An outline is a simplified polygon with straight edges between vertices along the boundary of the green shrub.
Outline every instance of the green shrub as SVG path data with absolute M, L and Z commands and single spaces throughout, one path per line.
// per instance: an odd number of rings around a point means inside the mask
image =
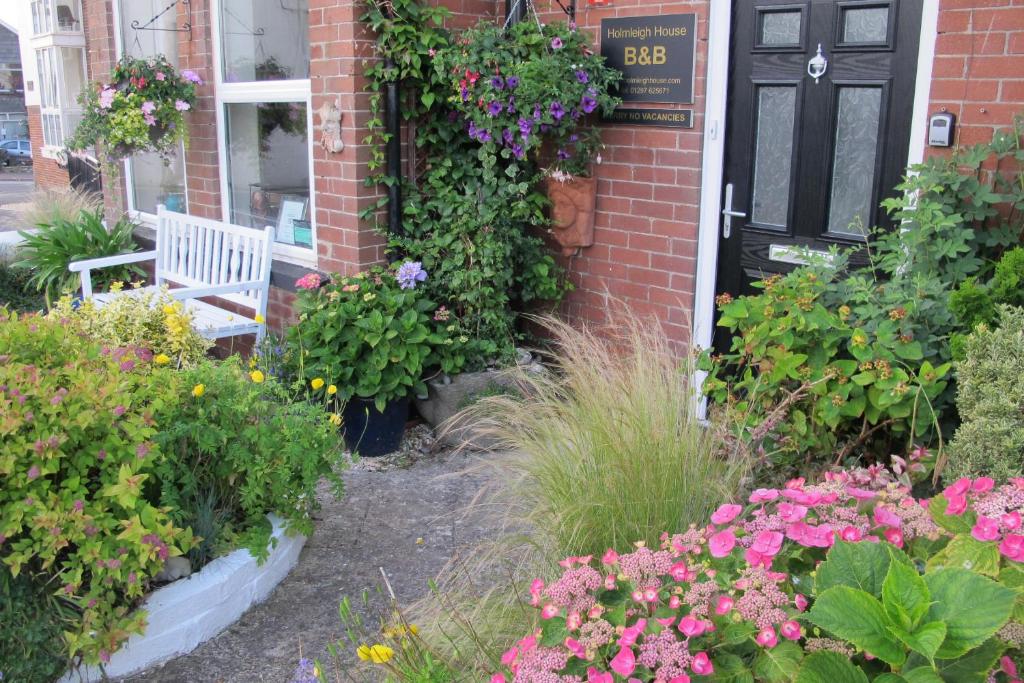
M 940 443 L 956 423 L 953 382 L 947 376 L 953 356 L 951 338 L 967 329 L 951 308 L 952 293 L 971 278 L 985 275 L 993 258 L 1020 235 L 1022 221 L 1011 211 L 1007 220 L 999 205 L 1024 206 L 1024 186 L 983 169 L 990 162 L 1021 166 L 1020 120 L 1013 131 L 999 131 L 990 143 L 956 151 L 951 159 L 936 158 L 910 169 L 897 197 L 883 202 L 898 229 L 875 231 L 865 267 L 850 266 L 851 251 L 833 251 L 830 264 L 822 261 L 755 285 L 765 291 L 755 296 L 719 297 L 720 323 L 733 335 L 731 348 L 705 355 L 701 366 L 712 374 L 704 388 L 714 403 L 742 426 L 740 438 L 752 451 L 766 453 L 773 463 L 790 469 L 783 471 L 761 470 L 776 477 L 789 477 L 800 463 L 821 468 L 829 464 L 838 450 L 837 462 L 866 455 L 877 458 L 911 450 L 917 442 Z
M 51 587 L 25 573 L 13 578 L 6 566 L 0 563 L 0 671 L 4 681 L 21 681 L 27 683 L 52 683 L 67 667 L 67 658 L 62 643 L 64 620 L 68 618 L 68 608 L 63 606 Z
M 962 422 L 948 448 L 948 465 L 944 476 L 949 482 L 965 476 L 989 476 L 1000 480 L 1024 476 L 1024 309 L 1005 306 L 999 309 L 998 328 L 992 329 L 982 326 L 966 338 L 964 360 L 958 364 L 959 380 L 957 402 Z
M 99 308 L 91 299 L 78 303 L 67 294 L 57 302 L 50 316 L 68 322 L 93 339 L 110 347 L 126 346 L 146 349 L 155 354 L 157 364 L 167 364 L 176 367 L 186 367 L 194 365 L 205 357 L 213 342 L 203 337 L 192 327 L 192 316 L 181 303 L 171 298 L 166 290 L 157 292 L 149 291 L 131 296 L 120 296 Z M 113 289 L 120 289 L 120 283 L 113 283 Z
M 161 459 L 153 416 L 175 401 L 173 372 L 152 365 L 150 353 L 125 348 L 103 349 L 59 321 L 30 316 L 19 318 L 0 309 L 0 500 L 0 559 L 16 578 L 24 572 L 41 577 L 74 615 L 63 628 L 65 654 L 93 663 L 106 659 L 132 633 L 142 632 L 146 614 L 132 609 L 146 589 L 147 579 L 160 570 L 165 559 L 188 550 L 192 544 L 191 533 L 174 525 L 167 513 L 145 498 L 144 489 Z
M 992 326 L 997 323 L 999 305 L 1024 306 L 1024 247 L 1017 247 L 1006 252 L 996 264 L 991 279 L 987 282 L 979 282 L 976 277 L 968 278 L 950 297 L 950 308 L 965 331 L 956 333 L 951 340 L 955 357 L 962 359 L 964 355 L 964 337 L 981 324 Z
M 287 330 L 287 339 L 295 376 L 308 383 L 315 382 L 314 390 L 320 390 L 325 385 L 337 388 L 335 400 L 342 401 L 355 397 L 375 400 L 379 412 L 392 400 L 426 392 L 423 381 L 425 369 L 432 363 L 433 350 L 445 342 L 434 328 L 435 304 L 424 297 L 417 286 L 423 279 L 400 283 L 393 271 L 376 268 L 368 272 L 323 283 L 316 274 L 308 274 L 297 283 L 300 289 L 295 304 L 298 322 Z M 420 264 L 407 262 L 401 265 L 429 278 L 429 274 L 419 268 Z
M 39 291 L 43 292 L 49 302 L 64 293 L 77 291 L 79 284 L 79 274 L 68 271 L 68 265 L 75 261 L 116 255 L 136 251 L 137 247 L 133 236 L 136 225 L 125 216 L 109 229 L 104 225 L 102 209 L 92 211 L 84 210 L 74 219 L 59 217 L 48 223 L 38 223 L 36 233 L 21 232 L 24 241 L 19 250 L 20 257 L 15 266 L 30 270 L 32 274 L 30 282 Z M 115 281 L 127 281 L 144 273 L 137 265 L 130 265 L 106 268 L 95 273 L 93 285 L 100 291 Z
M 31 272 L 13 267 L 4 259 L 4 254 L 0 253 L 0 306 L 4 306 L 13 311 L 26 312 L 38 311 L 44 309 L 46 305 L 45 299 L 35 291 L 30 282 Z
M 161 429 L 153 438 L 166 456 L 156 467 L 154 481 L 159 490 L 159 501 L 177 525 L 190 527 L 204 539 L 192 555 L 197 565 L 241 543 L 259 558 L 266 555 L 270 529 L 265 516 L 273 512 L 284 519 L 290 532 L 309 534 L 313 531 L 312 513 L 319 507 L 315 491 L 321 478 L 327 478 L 340 496 L 340 439 L 322 406 L 302 401 L 292 402 L 293 395 L 280 382 L 256 369 L 249 371 L 237 356 L 221 362 L 207 360 L 177 374 L 178 403 L 169 402 L 154 416 Z

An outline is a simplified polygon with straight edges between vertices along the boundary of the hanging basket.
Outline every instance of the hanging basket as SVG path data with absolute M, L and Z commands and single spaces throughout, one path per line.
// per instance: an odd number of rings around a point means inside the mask
M 550 217 L 552 234 L 555 240 L 562 248 L 563 255 L 570 256 L 579 249 L 593 245 L 597 186 L 597 179 L 595 175 L 588 177 L 575 176 L 565 181 L 549 176 L 544 181 L 544 189 L 551 203 Z

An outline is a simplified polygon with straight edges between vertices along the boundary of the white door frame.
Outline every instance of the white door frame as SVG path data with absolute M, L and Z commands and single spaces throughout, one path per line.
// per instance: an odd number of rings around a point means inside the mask
M 703 138 L 700 208 L 692 338 L 692 346 L 703 349 L 710 348 L 714 334 L 715 292 L 719 243 L 719 233 L 727 116 L 727 103 L 732 7 L 730 0 L 716 0 L 709 3 L 708 47 Z M 923 6 L 908 164 L 920 163 L 924 157 L 924 146 L 937 28 L 939 0 L 923 0 Z M 698 373 L 696 380 L 699 386 L 703 381 L 706 373 Z

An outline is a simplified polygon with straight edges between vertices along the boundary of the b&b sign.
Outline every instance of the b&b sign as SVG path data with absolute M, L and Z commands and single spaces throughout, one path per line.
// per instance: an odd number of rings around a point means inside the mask
M 601 19 L 601 52 L 609 65 L 624 73 L 618 94 L 626 102 L 693 103 L 696 14 L 676 14 L 671 15 Z

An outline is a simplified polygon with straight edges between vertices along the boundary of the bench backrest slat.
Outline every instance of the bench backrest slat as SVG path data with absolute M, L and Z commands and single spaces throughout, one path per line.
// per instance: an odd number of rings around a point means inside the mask
M 224 294 L 219 297 L 265 314 L 266 302 L 262 300 L 270 275 L 273 228 L 259 230 L 169 211 L 158 206 L 156 279 L 158 284 L 171 283 L 188 287 L 212 286 L 253 280 L 265 283 L 262 289 L 251 289 L 236 293 Z

